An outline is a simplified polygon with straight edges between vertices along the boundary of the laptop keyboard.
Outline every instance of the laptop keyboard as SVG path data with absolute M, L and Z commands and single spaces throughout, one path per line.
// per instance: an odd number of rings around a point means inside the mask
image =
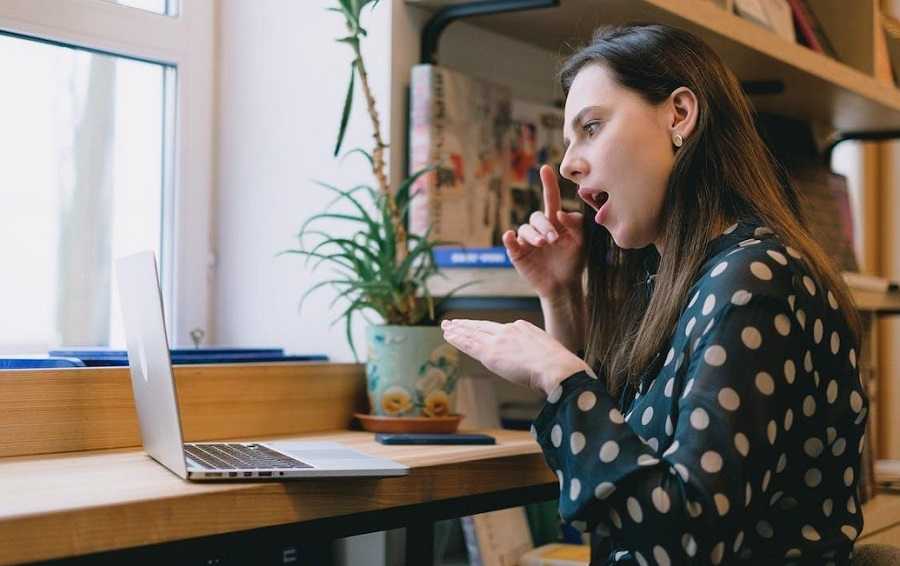
M 258 444 L 210 443 L 202 444 L 184 444 L 185 454 L 204 468 L 213 470 L 248 469 L 283 469 L 312 468 L 313 466 L 287 456 Z

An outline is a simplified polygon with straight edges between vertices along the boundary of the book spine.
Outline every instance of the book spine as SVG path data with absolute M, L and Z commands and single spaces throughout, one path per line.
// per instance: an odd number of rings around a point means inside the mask
M 809 18 L 802 0 L 788 0 L 790 5 L 797 31 L 804 44 L 814 51 L 825 54 L 825 52 L 822 46 L 819 42 L 813 30 L 812 24 Z
M 440 81 L 439 70 L 431 65 L 417 65 L 412 68 L 410 90 L 410 117 L 409 154 L 410 172 L 414 173 L 428 166 L 439 162 L 439 148 L 435 143 L 436 112 L 434 106 L 440 102 L 439 91 Z M 409 208 L 409 230 L 411 234 L 423 235 L 434 222 L 431 208 L 438 208 L 435 201 L 436 179 L 436 172 L 432 171 L 420 177 L 412 186 L 410 192 L 411 200 Z
M 820 21 L 806 0 L 799 0 L 800 4 L 802 5 L 809 20 L 814 34 L 825 53 L 835 59 L 838 59 L 837 52 L 825 31 Z
M 475 530 L 474 522 L 472 516 L 465 516 L 461 518 L 461 522 L 469 564 L 471 566 L 483 566 L 478 540 Z
M 471 248 L 452 246 L 440 246 L 435 248 L 435 262 L 439 267 L 452 268 L 509 268 L 514 267 L 503 246 Z

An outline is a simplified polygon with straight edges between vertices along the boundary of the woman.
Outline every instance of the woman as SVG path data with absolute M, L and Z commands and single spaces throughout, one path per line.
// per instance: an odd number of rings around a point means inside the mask
M 705 44 L 686 32 L 662 25 L 605 28 L 564 64 L 560 78 L 565 95 L 565 154 L 560 173 L 578 185 L 585 213 L 560 211 L 558 182 L 549 166 L 541 170 L 546 210 L 502 238 L 517 270 L 539 293 L 547 332 L 522 321 L 509 324 L 460 320 L 443 322 L 446 340 L 507 380 L 543 390 L 549 397 L 532 430 L 560 481 L 560 516 L 592 534 L 592 564 L 711 564 L 848 563 L 863 520 L 856 491 L 868 404 L 858 377 L 859 321 L 839 274 L 797 219 L 795 202 L 754 126 L 752 112 L 734 76 Z

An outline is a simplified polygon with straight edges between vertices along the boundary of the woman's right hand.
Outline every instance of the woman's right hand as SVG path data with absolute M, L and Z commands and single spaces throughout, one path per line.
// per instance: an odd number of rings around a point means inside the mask
M 532 213 L 529 223 L 521 225 L 517 231 L 509 230 L 503 234 L 502 239 L 511 260 L 517 271 L 535 290 L 541 298 L 550 299 L 580 287 L 581 277 L 585 261 L 583 248 L 582 213 L 562 211 L 560 205 L 560 188 L 554 171 L 549 165 L 543 165 L 540 170 L 540 177 L 542 182 L 545 210 Z

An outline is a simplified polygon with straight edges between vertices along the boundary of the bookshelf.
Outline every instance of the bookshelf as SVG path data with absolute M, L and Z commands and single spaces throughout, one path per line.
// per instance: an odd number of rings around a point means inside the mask
M 724 10 L 710 0 L 562 0 L 558 6 L 534 11 L 512 12 L 468 18 L 467 22 L 484 29 L 555 52 L 565 45 L 577 45 L 588 40 L 593 29 L 600 25 L 640 21 L 651 21 L 673 25 L 689 30 L 711 45 L 742 81 L 750 85 L 757 84 L 781 85 L 781 92 L 751 96 L 758 111 L 774 112 L 824 125 L 843 132 L 874 132 L 900 129 L 900 91 L 892 84 L 875 77 L 878 21 L 880 17 L 875 0 L 846 1 L 840 0 L 810 0 L 842 59 L 838 61 L 782 38 L 770 31 Z M 406 0 L 406 4 L 434 13 L 445 7 L 467 4 L 467 0 Z
M 757 111 L 778 114 L 812 123 L 829 156 L 835 141 L 845 139 L 900 139 L 900 92 L 891 76 L 888 49 L 882 30 L 881 0 L 807 0 L 837 52 L 837 60 L 783 38 L 722 8 L 715 0 L 558 0 L 555 6 L 525 11 L 511 11 L 465 18 L 465 23 L 512 41 L 562 57 L 578 45 L 586 43 L 599 25 L 641 21 L 669 24 L 691 31 L 711 46 L 739 78 Z M 513 269 L 444 269 L 445 278 L 434 278 L 430 289 L 437 297 L 464 282 L 479 281 L 443 304 L 444 310 L 464 309 L 537 308 L 537 297 Z M 873 261 L 890 231 L 886 224 L 896 208 L 896 196 L 885 194 L 872 180 L 880 174 L 868 169 L 863 221 L 873 225 L 866 228 L 866 257 L 871 269 L 880 270 L 878 261 Z M 428 30 L 428 20 L 446 8 L 472 4 L 472 0 L 404 0 L 415 34 Z M 852 289 L 852 294 L 860 312 L 876 316 L 900 314 L 900 295 Z M 510 60 L 510 65 L 534 82 L 533 69 Z M 494 0 L 497 8 L 527 4 L 530 0 Z M 871 169 L 873 153 L 867 152 L 866 167 Z M 451 57 L 465 44 L 457 39 Z M 415 63 L 415 55 L 405 54 L 406 62 Z M 893 440 L 891 446 L 900 454 L 900 444 Z M 483 58 L 490 61 L 493 52 L 487 49 Z
M 458 269 L 445 269 L 441 272 L 447 276 L 432 278 L 429 289 L 434 296 L 442 296 L 452 289 L 466 282 L 478 281 L 454 295 L 460 299 L 467 299 L 466 305 L 479 306 L 478 300 L 486 308 L 496 304 L 499 299 L 517 299 L 520 305 L 527 306 L 529 298 L 532 305 L 537 305 L 537 295 L 513 268 L 462 268 Z M 880 315 L 900 314 L 900 293 L 888 293 L 850 289 L 858 309 L 862 312 Z
M 883 138 L 900 137 L 900 89 L 881 71 L 878 51 L 881 16 L 878 0 L 808 0 L 842 60 L 836 60 L 796 43 L 789 42 L 774 33 L 728 11 L 712 0 L 559 0 L 555 6 L 524 11 L 511 11 L 467 18 L 466 22 L 483 29 L 557 53 L 566 45 L 577 45 L 588 40 L 593 30 L 600 25 L 640 21 L 653 21 L 685 28 L 711 45 L 745 85 L 757 110 L 809 121 L 831 132 L 832 139 L 870 136 Z M 431 290 L 437 297 L 466 281 L 480 280 L 457 295 L 461 299 L 521 299 L 535 299 L 534 292 L 510 269 L 445 269 L 446 278 L 434 278 Z M 900 297 L 889 294 L 853 290 L 859 310 L 876 314 L 900 314 Z M 405 0 L 406 5 L 424 11 L 427 19 L 445 8 L 473 4 L 471 0 Z M 503 0 L 493 2 L 498 10 L 536 2 Z M 775 92 L 752 94 L 758 85 L 776 85 Z M 420 34 L 428 26 L 423 22 L 419 29 Z

